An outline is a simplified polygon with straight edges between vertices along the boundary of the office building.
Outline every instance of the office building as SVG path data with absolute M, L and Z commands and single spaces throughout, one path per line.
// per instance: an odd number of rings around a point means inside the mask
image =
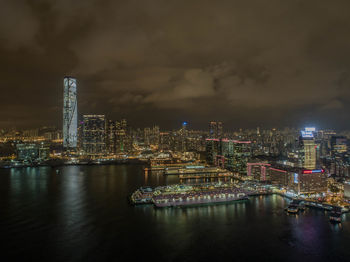
M 347 138 L 344 136 L 332 136 L 330 140 L 331 148 L 332 157 L 333 156 L 339 154 L 346 153 L 347 151 Z
M 116 152 L 116 138 L 117 126 L 117 122 L 113 120 L 109 120 L 105 123 L 107 123 L 106 130 L 106 149 L 109 154 L 115 154 Z
M 17 159 L 23 161 L 34 161 L 38 159 L 39 157 L 39 146 L 36 144 L 22 143 L 24 144 L 18 144 L 16 145 L 17 153 Z
M 209 137 L 212 138 L 222 138 L 223 134 L 223 123 L 221 122 L 220 122 L 213 121 L 209 122 Z
M 85 154 L 92 157 L 100 156 L 106 154 L 106 126 L 105 115 L 83 115 L 83 149 Z
M 316 150 L 317 148 L 314 137 L 313 133 L 314 132 L 305 130 L 306 131 L 301 131 L 300 142 L 301 147 L 300 148 L 301 157 L 302 165 L 303 168 L 312 170 L 316 168 Z
M 76 79 L 71 77 L 64 77 L 64 88 L 63 111 L 63 147 L 65 152 L 68 153 L 76 150 L 77 146 L 77 109 L 78 111 L 77 104 L 77 86 Z
M 206 140 L 206 159 L 208 164 L 213 165 L 219 166 L 227 169 L 237 174 L 243 175 L 247 175 L 247 163 L 251 156 L 251 141 L 241 141 L 237 140 L 221 139 L 210 138 Z

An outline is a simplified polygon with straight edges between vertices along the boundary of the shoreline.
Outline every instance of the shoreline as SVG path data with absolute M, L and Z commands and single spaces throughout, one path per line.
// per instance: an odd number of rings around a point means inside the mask
M 113 161 L 109 161 L 98 163 L 91 162 L 87 163 L 63 163 L 65 162 L 52 164 L 47 163 L 33 164 L 13 165 L 8 165 L 10 166 L 4 165 L 0 165 L 0 169 L 11 169 L 26 168 L 31 167 L 29 168 L 42 167 L 47 167 L 56 168 L 64 166 L 82 166 L 111 165 L 132 165 L 130 164 L 137 165 L 143 165 L 148 164 L 148 161 L 140 160 L 111 160 Z

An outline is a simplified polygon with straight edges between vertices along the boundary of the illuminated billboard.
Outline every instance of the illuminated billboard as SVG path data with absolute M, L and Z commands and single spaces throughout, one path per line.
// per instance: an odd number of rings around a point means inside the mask
M 294 173 L 294 183 L 297 184 L 298 182 L 298 173 Z
M 301 136 L 304 138 L 313 138 L 314 137 L 312 132 L 310 131 L 301 131 Z

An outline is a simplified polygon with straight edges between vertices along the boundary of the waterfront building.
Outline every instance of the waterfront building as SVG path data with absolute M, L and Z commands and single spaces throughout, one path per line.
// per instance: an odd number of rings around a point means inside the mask
M 327 177 L 323 169 L 306 170 L 304 169 L 299 172 L 297 176 L 298 188 L 298 193 L 302 194 L 323 193 L 327 192 Z
M 23 161 L 34 161 L 38 159 L 39 157 L 39 146 L 36 144 L 24 143 L 22 144 L 18 144 L 16 145 L 17 153 L 17 159 Z
M 282 169 L 273 167 L 270 166 L 268 169 L 268 180 L 269 180 L 271 184 L 280 186 L 281 187 L 286 188 L 290 186 L 294 181 L 292 181 L 294 177 L 292 173 Z
M 222 140 L 223 144 L 228 144 L 227 148 L 229 149 L 228 151 L 224 151 L 223 154 L 225 157 L 225 168 L 235 173 L 245 176 L 247 175 L 247 163 L 251 156 L 251 141 L 246 141 L 232 140 L 224 139 Z
M 85 154 L 92 157 L 103 155 L 106 153 L 106 143 L 105 139 L 106 135 L 106 126 L 105 115 L 83 115 L 83 149 Z
M 269 169 L 271 165 L 269 163 L 265 162 L 249 162 L 251 163 L 247 163 L 247 176 L 254 180 L 259 181 L 266 181 L 271 179 L 269 178 L 267 174 Z
M 208 164 L 213 165 L 220 166 L 229 170 L 237 174 L 243 175 L 247 175 L 247 163 L 251 155 L 251 141 L 242 141 L 238 140 L 220 139 L 210 138 L 206 140 L 206 158 Z
M 221 155 L 221 144 L 219 139 L 206 139 L 206 160 L 209 165 L 217 165 L 217 156 L 220 155 Z
M 64 87 L 63 110 L 63 147 L 65 152 L 68 153 L 76 151 L 77 145 L 77 109 L 78 111 L 77 104 L 77 86 L 76 79 L 68 76 L 64 78 Z

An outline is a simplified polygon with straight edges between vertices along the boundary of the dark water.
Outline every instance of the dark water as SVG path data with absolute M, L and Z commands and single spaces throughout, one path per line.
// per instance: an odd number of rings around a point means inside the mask
M 333 225 L 329 223 L 327 214 L 323 211 L 310 209 L 297 216 L 287 215 L 283 210 L 288 201 L 278 196 L 256 197 L 246 202 L 240 202 L 226 205 L 157 210 L 150 206 L 131 207 L 126 200 L 127 195 L 140 186 L 147 184 L 152 186 L 178 182 L 176 177 L 166 179 L 161 175 L 149 175 L 145 178 L 141 166 L 71 166 L 60 168 L 59 175 L 52 168 L 35 168 L 0 170 L 0 232 L 2 241 L 0 257 L 0 261 L 13 261 L 17 259 L 44 261 L 131 261 L 135 260 L 162 261 L 282 261 L 350 261 L 350 216 L 344 216 L 344 222 L 340 225 Z

